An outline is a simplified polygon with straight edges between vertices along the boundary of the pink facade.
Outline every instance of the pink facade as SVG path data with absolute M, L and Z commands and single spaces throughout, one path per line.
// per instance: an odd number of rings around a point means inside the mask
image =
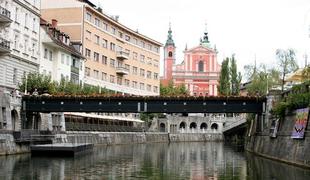
M 168 40 L 173 37 L 168 35 L 168 39 L 165 47 L 164 48 L 165 53 L 164 60 L 164 76 L 162 79 L 162 83 L 165 84 L 170 81 L 173 81 L 174 85 L 177 86 L 184 84 L 189 91 L 190 95 L 199 96 L 217 96 L 219 76 L 220 70 L 220 66 L 217 61 L 217 52 L 215 48 L 211 48 L 208 39 L 207 32 L 205 32 L 203 39 L 198 46 L 184 51 L 184 61 L 180 64 L 175 64 L 174 54 L 175 52 L 175 46 L 170 43 L 172 39 Z M 172 31 L 169 29 L 169 34 Z

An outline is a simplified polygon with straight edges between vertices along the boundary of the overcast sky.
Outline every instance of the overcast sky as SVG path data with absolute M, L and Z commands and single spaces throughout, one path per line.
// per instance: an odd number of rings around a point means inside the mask
M 278 48 L 292 48 L 296 50 L 298 59 L 298 64 L 303 67 L 305 63 L 303 56 L 307 50 L 310 60 L 310 40 L 309 36 L 310 12 L 310 0 L 151 0 L 91 0 L 96 4 L 100 4 L 106 14 L 120 16 L 119 21 L 123 24 L 134 30 L 138 29 L 140 33 L 150 37 L 164 44 L 167 38 L 167 33 L 170 21 L 172 26 L 173 38 L 177 47 L 177 62 L 181 62 L 183 58 L 182 52 L 187 44 L 189 48 L 199 45 L 199 39 L 202 37 L 206 22 L 211 44 L 215 44 L 219 52 L 218 61 L 220 64 L 223 58 L 235 53 L 237 60 L 239 70 L 242 70 L 244 65 L 254 63 L 255 56 L 258 63 L 265 63 L 269 65 L 276 64 L 275 50 Z

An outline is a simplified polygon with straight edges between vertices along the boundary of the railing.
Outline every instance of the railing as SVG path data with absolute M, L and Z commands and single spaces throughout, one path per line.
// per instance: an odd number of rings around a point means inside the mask
M 131 126 L 118 125 L 114 125 L 96 124 L 76 123 L 70 122 L 66 122 L 66 131 L 91 131 L 110 132 L 140 132 L 144 131 L 140 128 Z
M 117 51 L 116 54 L 117 58 L 124 59 L 128 59 L 129 57 L 129 53 L 121 50 Z
M 24 129 L 20 131 L 17 131 L 13 132 L 13 135 L 16 142 L 25 142 L 42 141 L 51 141 L 54 136 L 54 134 L 50 131 L 42 131 L 34 129 Z
M 8 41 L 2 38 L 0 38 L 0 48 L 3 48 L 7 50 L 10 50 L 10 41 Z
M 76 73 L 74 74 L 79 74 L 79 68 L 74 66 L 71 66 L 71 72 Z
M 6 9 L 0 6 L 0 13 L 2 16 L 6 16 L 4 17 L 10 18 L 11 14 L 9 13 L 11 12 Z
M 124 67 L 120 66 L 118 67 L 116 67 L 116 73 L 123 74 L 128 74 L 129 72 L 129 70 Z

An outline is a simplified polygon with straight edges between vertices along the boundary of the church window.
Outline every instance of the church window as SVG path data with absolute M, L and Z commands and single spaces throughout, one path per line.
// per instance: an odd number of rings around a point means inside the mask
M 198 67 L 198 71 L 201 72 L 205 71 L 204 70 L 204 65 L 203 61 L 199 61 Z
M 172 57 L 172 53 L 171 50 L 168 54 L 169 57 Z

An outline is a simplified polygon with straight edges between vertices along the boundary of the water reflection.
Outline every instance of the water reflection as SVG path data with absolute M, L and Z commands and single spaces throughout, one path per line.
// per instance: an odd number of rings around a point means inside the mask
M 92 152 L 78 156 L 74 158 L 55 158 L 33 157 L 29 155 L 24 155 L 0 157 L 0 179 L 40 179 L 44 180 L 61 179 L 161 179 L 193 179 L 197 180 L 204 179 L 278 179 L 306 179 L 310 177 L 308 171 L 281 164 L 271 164 L 268 160 L 250 156 L 245 157 L 244 152 L 238 152 L 229 147 L 222 144 L 223 143 L 192 143 L 154 144 L 146 144 L 114 146 L 104 146 L 95 148 Z M 284 175 L 279 177 L 272 171 L 277 172 L 285 172 L 289 175 Z

